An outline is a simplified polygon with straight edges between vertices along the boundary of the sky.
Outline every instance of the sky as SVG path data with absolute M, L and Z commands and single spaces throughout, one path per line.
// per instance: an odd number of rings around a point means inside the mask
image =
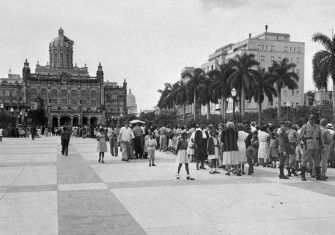
M 187 66 L 199 67 L 208 60 L 208 56 L 218 48 L 228 43 L 241 41 L 247 38 L 249 34 L 256 35 L 264 32 L 264 26 L 269 25 L 269 32 L 290 33 L 292 41 L 305 42 L 305 90 L 313 89 L 311 61 L 314 53 L 322 48 L 318 43 L 312 42 L 311 37 L 314 33 L 319 32 L 331 36 L 331 30 L 335 25 L 335 0 L 178 0 L 59 0 L 55 1 L 43 0 L 14 0 L 10 1 L 0 0 L 0 77 L 7 77 L 10 67 L 13 73 L 22 73 L 23 62 L 27 58 L 33 72 L 38 61 L 42 66 L 48 62 L 48 46 L 50 41 L 57 36 L 58 29 L 62 26 L 65 35 L 74 41 L 74 60 L 79 67 L 87 65 L 91 76 L 95 76 L 98 64 L 101 62 L 106 80 L 113 81 L 121 84 L 125 78 L 136 99 L 139 111 L 153 108 L 157 103 L 159 96 L 158 89 L 163 89 L 166 82 L 173 83 L 180 79 L 181 70 Z

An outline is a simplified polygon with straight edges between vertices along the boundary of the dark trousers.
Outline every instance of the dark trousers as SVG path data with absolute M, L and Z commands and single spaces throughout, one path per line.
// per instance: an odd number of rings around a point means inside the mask
M 110 142 L 110 149 L 112 156 L 118 156 L 118 145 L 117 140 L 113 139 L 111 139 Z
M 142 137 L 140 136 L 136 136 L 134 139 L 134 143 L 135 157 L 142 157 L 143 155 L 143 146 Z
M 278 153 L 279 166 L 281 167 L 285 167 L 284 166 L 286 160 L 286 156 L 283 155 L 283 153 Z
M 61 142 L 62 148 L 62 152 L 61 150 L 62 155 L 63 155 L 67 156 L 68 154 L 68 149 L 69 141 L 65 140 L 62 140 Z

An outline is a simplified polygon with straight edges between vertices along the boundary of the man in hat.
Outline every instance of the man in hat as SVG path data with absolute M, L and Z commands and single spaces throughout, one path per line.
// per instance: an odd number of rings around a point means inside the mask
M 300 139 L 305 143 L 305 150 L 302 158 L 301 167 L 301 179 L 302 181 L 306 181 L 305 174 L 307 168 L 307 164 L 308 160 L 312 160 L 316 174 L 316 179 L 319 180 L 325 180 L 325 179 L 321 177 L 320 160 L 320 156 L 321 150 L 323 146 L 321 131 L 320 125 L 316 124 L 316 118 L 313 114 L 309 118 L 308 122 L 302 127 L 299 138 Z
M 281 123 L 280 121 L 280 127 L 278 130 L 278 156 L 280 173 L 279 176 L 280 179 L 287 179 L 289 178 L 284 175 L 284 165 L 285 161 L 288 156 L 289 150 L 289 141 L 287 133 L 287 127 L 286 122 L 282 121 Z
M 322 139 L 323 143 L 323 148 L 321 152 L 321 177 L 325 179 L 329 178 L 326 175 L 328 163 L 329 150 L 330 144 L 332 140 L 332 136 L 330 133 L 329 129 L 326 128 L 327 123 L 327 119 L 324 118 L 320 120 L 321 132 Z

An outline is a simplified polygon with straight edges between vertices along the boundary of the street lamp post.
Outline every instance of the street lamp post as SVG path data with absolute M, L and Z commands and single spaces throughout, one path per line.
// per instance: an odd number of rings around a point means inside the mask
M 10 110 L 12 119 L 12 124 L 13 122 L 13 117 L 14 109 L 13 106 Z
M 236 90 L 234 87 L 231 91 L 231 93 L 233 101 L 233 118 L 234 124 L 236 119 L 235 114 L 235 104 Z
M 288 100 L 286 101 L 287 113 L 287 122 L 289 119 L 289 108 L 291 105 L 290 101 Z

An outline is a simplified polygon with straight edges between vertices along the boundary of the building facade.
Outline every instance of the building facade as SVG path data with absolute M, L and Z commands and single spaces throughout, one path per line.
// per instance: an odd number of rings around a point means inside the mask
M 259 35 L 253 37 L 249 33 L 249 37 L 241 42 L 228 44 L 218 49 L 212 54 L 209 57 L 208 61 L 204 64 L 202 66 L 205 72 L 216 69 L 217 65 L 228 61 L 233 58 L 238 54 L 246 53 L 255 55 L 256 60 L 258 60 L 261 68 L 265 68 L 266 70 L 272 65 L 273 61 L 279 61 L 284 58 L 288 58 L 290 62 L 295 63 L 297 67 L 293 70 L 299 75 L 298 88 L 294 90 L 290 90 L 286 88 L 282 89 L 282 106 L 285 106 L 287 101 L 294 107 L 304 104 L 304 62 L 305 46 L 304 42 L 300 42 L 290 41 L 290 34 L 268 32 L 268 26 L 265 27 L 265 32 Z M 246 112 L 258 112 L 258 104 L 252 100 L 250 101 L 246 101 Z M 264 109 L 278 106 L 278 99 L 275 97 L 272 103 L 265 99 L 262 105 Z M 232 99 L 227 99 L 228 107 L 231 107 Z M 214 107 L 210 109 L 214 111 Z
M 121 87 L 115 83 L 105 82 L 104 75 L 101 64 L 99 63 L 95 77 L 89 76 L 87 66 L 79 67 L 73 64 L 73 48 L 74 42 L 64 35 L 64 31 L 61 27 L 58 31 L 58 36 L 49 43 L 49 63 L 42 67 L 38 62 L 34 73 L 31 72 L 28 61 L 24 61 L 24 66 L 22 70 L 22 81 L 13 83 L 3 80 L 0 85 L 0 90 L 3 94 L 0 93 L 0 103 L 4 104 L 4 107 L 13 107 L 17 113 L 22 110 L 42 108 L 46 111 L 46 115 L 48 119 L 48 125 L 53 126 L 57 126 L 66 124 L 75 125 L 86 125 L 105 124 L 108 118 L 115 119 L 123 115 L 127 114 L 127 84 L 125 80 Z

